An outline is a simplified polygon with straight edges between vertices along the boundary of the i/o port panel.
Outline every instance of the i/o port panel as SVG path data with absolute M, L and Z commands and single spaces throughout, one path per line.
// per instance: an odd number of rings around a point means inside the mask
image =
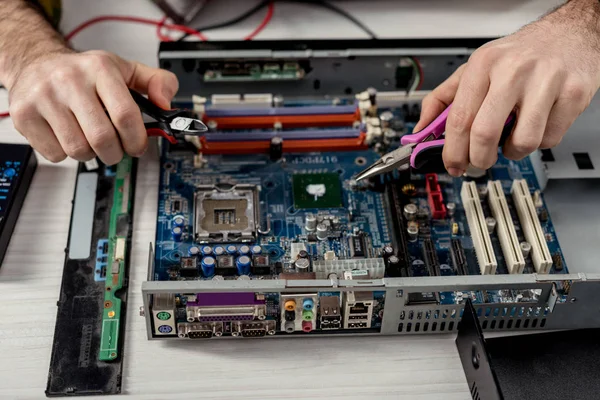
M 316 310 L 318 309 L 318 295 L 315 293 L 310 293 L 306 294 L 282 294 L 280 302 L 281 306 L 280 319 L 281 330 L 287 333 L 292 333 L 301 331 L 306 333 L 310 333 L 317 328 Z

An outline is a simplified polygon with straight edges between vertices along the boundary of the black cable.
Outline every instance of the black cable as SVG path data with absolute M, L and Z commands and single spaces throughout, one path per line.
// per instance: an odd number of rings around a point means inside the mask
M 351 22 L 358 27 L 364 32 L 369 35 L 371 39 L 377 39 L 377 35 L 370 29 L 360 21 L 352 15 L 339 7 L 330 3 L 326 1 L 312 0 L 288 0 L 291 2 L 297 2 L 307 4 L 319 5 L 320 6 L 336 13 Z
M 279 2 L 286 2 L 320 6 L 338 14 L 354 24 L 373 39 L 377 39 L 377 35 L 370 29 L 352 15 L 348 13 L 344 10 L 326 1 L 318 0 L 273 0 Z M 264 0 L 252 8 L 239 16 L 230 20 L 216 24 L 208 25 L 203 27 L 193 28 L 197 31 L 201 32 L 228 27 L 234 25 L 247 19 L 267 6 L 272 0 Z M 182 41 L 189 36 L 189 34 L 185 34 L 176 41 Z
M 197 31 L 201 32 L 228 27 L 234 25 L 247 19 L 259 11 L 267 6 L 272 0 L 264 0 L 251 9 L 240 15 L 230 20 L 215 24 L 209 25 L 203 27 L 193 28 Z M 176 41 L 182 41 L 190 35 L 186 33 Z

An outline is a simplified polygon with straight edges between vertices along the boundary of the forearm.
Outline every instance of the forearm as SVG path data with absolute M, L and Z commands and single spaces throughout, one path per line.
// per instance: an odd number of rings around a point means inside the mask
M 48 53 L 67 52 L 71 51 L 59 33 L 55 31 L 42 15 L 31 5 L 26 0 L 0 0 L 0 82 L 10 89 L 14 84 L 20 71 L 27 65 L 35 62 Z

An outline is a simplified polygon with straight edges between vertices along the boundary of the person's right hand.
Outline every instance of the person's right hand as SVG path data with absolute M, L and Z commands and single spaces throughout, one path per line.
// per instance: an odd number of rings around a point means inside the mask
M 503 149 L 503 156 L 517 161 L 539 148 L 550 148 L 556 146 L 575 120 L 587 107 L 600 85 L 600 53 L 598 49 L 600 34 L 597 24 L 600 8 L 597 1 L 594 7 L 582 1 L 573 1 L 538 21 L 527 26 L 514 34 L 488 43 L 475 51 L 467 62 L 423 100 L 421 118 L 414 131 L 420 131 L 452 103 L 447 122 L 443 158 L 447 171 L 454 176 L 460 176 L 471 165 L 480 169 L 488 169 L 496 162 L 499 143 L 504 124 L 510 113 L 517 110 L 517 122 Z
M 96 51 L 77 53 L 68 51 L 47 54 L 22 69 L 8 83 L 11 116 L 15 127 L 41 155 L 52 162 L 62 161 L 68 156 L 79 161 L 87 161 L 97 156 L 107 165 L 117 164 L 122 158 L 124 152 L 132 156 L 140 156 L 145 152 L 147 145 L 147 135 L 139 108 L 130 95 L 128 88 L 147 94 L 152 101 L 163 108 L 169 108 L 172 99 L 178 89 L 178 79 L 170 72 L 123 59 L 111 53 Z

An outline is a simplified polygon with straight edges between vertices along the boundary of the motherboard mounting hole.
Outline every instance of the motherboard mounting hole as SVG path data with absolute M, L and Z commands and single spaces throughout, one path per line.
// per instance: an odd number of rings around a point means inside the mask
M 269 181 L 265 182 L 265 187 L 268 188 L 272 188 L 274 187 L 274 183 L 272 181 Z
M 111 301 L 107 301 L 104 303 L 104 307 L 106 308 L 110 308 L 112 306 L 112 302 Z
M 335 171 L 336 173 L 341 175 L 342 174 L 344 173 L 344 170 L 340 169 L 336 169 Z
M 176 259 L 179 259 L 180 258 L 180 254 L 178 253 L 176 253 L 172 256 Z
M 355 160 L 355 164 L 360 166 L 365 165 L 367 161 L 366 158 L 362 157 L 357 157 Z
M 106 290 L 107 291 L 111 291 L 111 287 L 107 287 Z
M 184 188 L 184 184 L 180 183 L 176 184 L 176 189 L 179 190 L 183 189 Z
M 164 167 L 164 169 L 169 171 L 173 169 L 174 167 L 174 165 L 172 163 L 168 162 L 166 163 L 165 163 L 163 167 Z

